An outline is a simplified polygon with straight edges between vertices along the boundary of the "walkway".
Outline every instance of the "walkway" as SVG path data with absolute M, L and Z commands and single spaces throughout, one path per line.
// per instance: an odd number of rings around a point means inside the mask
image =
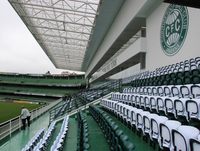
M 0 151 L 20 151 L 28 142 L 35 134 L 36 132 L 42 128 L 46 128 L 47 129 L 49 122 L 49 114 L 48 112 L 46 113 L 34 121 L 33 122 L 29 128 L 26 128 L 26 130 L 17 132 L 14 134 L 12 136 L 8 141 L 3 144 L 0 143 Z
M 68 126 L 69 128 L 67 136 L 64 144 L 64 149 L 62 150 L 67 151 L 76 151 L 77 147 L 77 122 L 75 118 L 75 116 L 71 116 L 69 119 L 69 126 Z
M 102 131 L 96 122 L 93 118 L 89 113 L 85 113 L 87 114 L 86 119 L 88 124 L 89 136 L 89 142 L 90 146 L 89 151 L 109 151 L 109 146 L 105 138 L 103 133 L 102 132 Z M 85 112 L 89 112 L 88 110 Z

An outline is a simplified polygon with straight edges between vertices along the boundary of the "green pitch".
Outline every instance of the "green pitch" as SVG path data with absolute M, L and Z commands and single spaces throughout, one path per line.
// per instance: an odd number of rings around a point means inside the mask
M 36 104 L 32 104 L 20 103 L 12 103 L 4 102 L 0 102 L 0 123 L 2 123 L 8 120 L 20 115 L 21 111 L 21 107 L 24 106 L 30 110 L 32 110 L 39 107 L 41 105 Z

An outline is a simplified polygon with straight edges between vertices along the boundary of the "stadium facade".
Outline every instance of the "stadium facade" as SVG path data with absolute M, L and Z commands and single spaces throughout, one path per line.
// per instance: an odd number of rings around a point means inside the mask
M 200 146 L 200 126 L 199 122 L 200 116 L 199 106 L 200 78 L 200 58 L 198 49 L 199 47 L 200 21 L 198 20 L 200 12 L 199 7 L 199 2 L 196 1 L 144 0 L 55 0 L 51 1 L 45 0 L 8 0 L 47 55 L 57 68 L 81 71 L 85 71 L 85 77 L 89 83 L 95 83 L 99 81 L 105 81 L 109 79 L 122 79 L 122 83 L 127 85 L 121 85 L 120 80 L 114 83 L 106 83 L 81 92 L 64 102 L 60 101 L 62 103 L 50 111 L 50 126 L 44 125 L 48 128 L 46 134 L 42 128 L 37 137 L 40 141 L 28 143 L 23 150 L 66 150 L 73 146 L 77 150 L 98 150 L 95 140 L 99 137 L 100 144 L 100 150 L 126 151 L 143 150 L 198 151 Z M 59 127 L 60 132 L 56 131 L 57 137 L 50 137 L 50 142 L 46 135 L 52 135 L 52 131 Z M 94 133 L 95 130 L 102 133 L 102 135 Z M 69 146 L 63 145 L 66 139 Z M 72 140 L 76 134 L 76 141 Z M 75 122 L 77 127 L 72 127 Z M 42 138 L 39 137 L 44 134 Z

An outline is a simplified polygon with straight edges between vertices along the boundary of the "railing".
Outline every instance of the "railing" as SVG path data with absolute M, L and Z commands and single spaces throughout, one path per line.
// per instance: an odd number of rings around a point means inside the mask
M 18 116 L 5 122 L 0 124 L 0 140 L 1 140 L 6 137 L 9 136 L 11 137 L 12 133 L 17 130 L 20 129 L 21 129 L 22 125 L 21 121 L 20 116 Z M 49 104 L 50 105 L 43 106 L 34 110 L 31 111 L 31 121 L 37 118 L 42 115 L 42 114 L 46 112 L 57 104 L 61 101 L 63 100 L 60 99 L 54 102 Z

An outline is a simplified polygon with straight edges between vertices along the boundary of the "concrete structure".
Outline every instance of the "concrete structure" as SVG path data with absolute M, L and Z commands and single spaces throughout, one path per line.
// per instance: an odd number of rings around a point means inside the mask
M 97 0 L 93 1 L 73 0 L 59 1 L 61 0 L 55 0 L 55 3 L 49 1 L 48 4 L 43 2 L 27 1 L 23 0 L 20 2 L 16 0 L 9 0 L 11 4 L 17 12 L 51 60 L 57 68 L 69 69 L 79 71 L 85 71 L 85 76 L 89 82 L 94 82 L 99 80 L 103 80 L 107 78 L 123 78 L 145 70 L 153 70 L 159 67 L 173 63 L 179 62 L 199 55 L 198 50 L 198 37 L 200 33 L 198 15 L 200 13 L 198 1 L 189 2 L 186 0 L 179 1 L 161 0 L 114 0 Z M 166 53 L 162 45 L 162 38 L 167 38 L 170 47 L 167 51 L 177 51 L 170 55 Z M 47 22 L 56 26 L 47 26 Z M 177 42 L 178 44 L 173 48 L 171 46 Z M 168 3 L 180 4 L 175 6 Z M 83 31 L 78 31 L 79 27 Z M 47 33 L 43 34 L 46 29 Z M 49 16 L 45 18 L 45 14 Z M 41 22 L 38 26 L 38 22 Z M 169 22 L 170 26 L 167 26 Z

